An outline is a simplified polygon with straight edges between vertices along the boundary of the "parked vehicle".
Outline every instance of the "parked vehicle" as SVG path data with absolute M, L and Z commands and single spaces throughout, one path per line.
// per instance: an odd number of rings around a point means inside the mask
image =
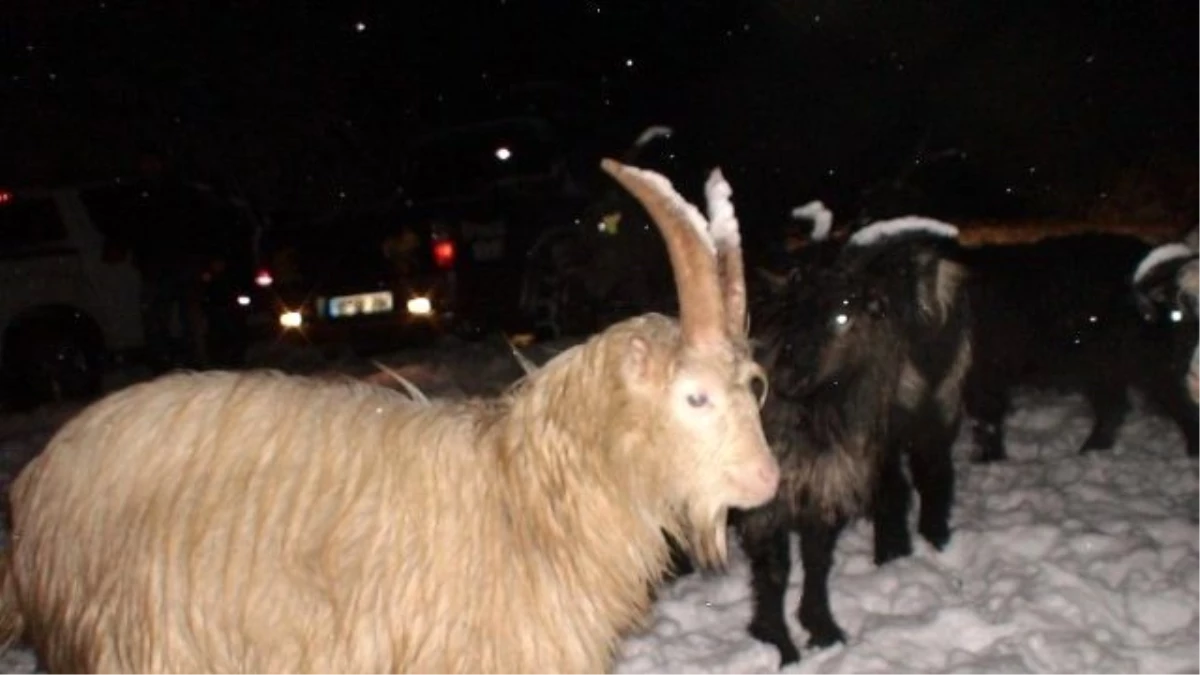
M 520 288 L 528 250 L 543 231 L 570 219 L 583 201 L 567 171 L 562 143 L 549 123 L 538 117 L 507 117 L 447 128 L 411 138 L 403 168 L 403 191 L 377 203 L 355 205 L 320 221 L 274 222 L 265 230 L 261 246 L 264 290 L 259 293 L 271 311 L 256 315 L 255 330 L 259 337 L 317 343 L 342 342 L 362 351 L 448 333 L 471 338 L 494 332 L 519 333 L 530 329 L 530 317 L 522 312 Z
M 199 367 L 236 362 L 239 349 L 236 326 L 241 317 L 215 318 L 237 306 L 234 276 L 246 276 L 252 241 L 238 206 L 205 185 L 178 181 L 130 181 L 110 180 L 50 189 L 14 189 L 0 191 L 0 376 L 8 399 L 26 405 L 43 401 L 92 395 L 100 391 L 105 370 L 114 364 L 145 361 L 158 371 L 175 366 Z M 216 295 L 215 288 L 229 289 Z
M 413 201 L 415 220 L 429 223 L 433 230 L 459 245 L 457 306 L 464 329 L 477 331 L 502 330 L 509 333 L 530 330 L 532 318 L 522 303 L 521 287 L 530 250 L 544 233 L 576 220 L 587 199 L 568 168 L 566 144 L 549 122 L 537 116 L 503 118 L 454 127 L 414 138 L 406 168 L 408 197 Z
M 458 253 L 455 243 L 403 220 L 404 209 L 387 203 L 345 210 L 332 217 L 315 221 L 275 217 L 264 229 L 260 242 L 260 267 L 254 278 L 258 287 L 251 295 L 249 328 L 255 341 L 326 345 L 336 342 L 365 352 L 405 342 L 444 333 L 455 321 L 455 266 Z
M 179 367 L 199 368 L 236 366 L 241 363 L 246 345 L 247 293 L 251 287 L 257 222 L 247 204 L 202 183 L 164 178 L 101 185 L 82 192 L 82 200 L 115 255 L 127 255 L 141 278 L 140 304 L 144 335 L 143 361 L 156 373 Z
M 521 311 L 532 320 L 537 333 L 551 337 L 588 334 L 626 317 L 646 311 L 674 312 L 676 305 L 673 282 L 664 247 L 642 206 L 611 180 L 600 176 L 586 197 L 575 203 L 573 212 L 561 215 L 556 224 L 543 230 L 528 250 L 521 282 Z M 670 139 L 672 131 L 665 127 L 649 127 L 621 156 L 623 161 L 671 175 L 704 175 L 695 161 Z
M 26 400 L 90 394 L 99 391 L 103 364 L 110 350 L 117 353 L 144 346 L 139 306 L 140 278 L 128 259 L 115 258 L 104 246 L 104 238 L 87 214 L 78 189 L 6 191 L 0 194 L 0 368 L 8 395 Z

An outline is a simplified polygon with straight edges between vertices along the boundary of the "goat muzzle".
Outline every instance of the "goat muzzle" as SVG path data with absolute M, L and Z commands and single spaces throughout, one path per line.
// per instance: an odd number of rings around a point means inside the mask
M 758 507 L 774 498 L 781 480 L 781 470 L 777 461 L 772 455 L 766 454 L 743 464 L 728 473 L 728 477 L 733 486 L 736 497 L 729 504 L 735 508 L 746 509 Z

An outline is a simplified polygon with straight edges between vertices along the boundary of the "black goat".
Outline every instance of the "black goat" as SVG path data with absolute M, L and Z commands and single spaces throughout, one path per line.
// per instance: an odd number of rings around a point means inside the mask
M 1197 287 L 1198 259 L 1194 241 L 1187 243 L 1169 243 L 1155 248 L 1139 263 L 1133 274 L 1134 299 L 1142 321 L 1140 340 L 1149 344 L 1165 346 L 1161 352 L 1147 355 L 1147 359 L 1134 372 L 1136 383 L 1147 396 L 1165 412 L 1180 423 L 1188 442 L 1187 451 L 1193 456 L 1197 455 L 1198 403 L 1197 381 L 1198 327 Z
M 1015 387 L 1024 386 L 1081 391 L 1090 403 L 1094 417 L 1093 427 L 1079 450 L 1085 452 L 1110 448 L 1128 411 L 1127 387 L 1144 383 L 1140 373 L 1168 344 L 1163 333 L 1141 326 L 1130 283 L 1133 270 L 1151 248 L 1146 242 L 1131 236 L 1094 233 L 1056 237 L 1029 244 L 985 246 L 966 251 L 970 273 L 967 285 L 975 322 L 974 360 L 963 396 L 967 412 L 974 422 L 974 436 L 983 462 L 1005 459 L 1004 423 Z M 1196 425 L 1171 413 L 1184 428 L 1190 452 L 1195 453 Z
M 906 455 L 920 500 L 919 532 L 939 550 L 948 542 L 954 480 L 950 450 L 961 418 L 961 385 L 971 359 L 969 308 L 960 285 L 965 272 L 958 262 L 955 228 L 932 220 L 909 218 L 871 225 L 857 232 L 832 258 L 818 248 L 807 252 L 808 262 L 773 293 L 755 303 L 752 331 L 760 353 L 757 358 L 769 371 L 772 390 L 763 411 L 764 428 L 784 474 L 777 498 L 762 507 L 736 514 L 735 522 L 752 567 L 755 609 L 749 632 L 779 649 L 783 665 L 800 657 L 786 627 L 783 602 L 791 567 L 790 532 L 799 532 L 804 581 L 798 617 L 814 648 L 845 640 L 829 607 L 828 578 L 837 537 L 847 521 L 870 512 L 875 524 L 875 561 L 880 564 L 912 552 L 907 522 L 911 491 L 902 464 Z

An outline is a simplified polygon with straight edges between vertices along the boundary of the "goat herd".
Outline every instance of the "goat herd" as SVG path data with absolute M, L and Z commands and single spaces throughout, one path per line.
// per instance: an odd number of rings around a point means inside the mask
M 798 616 L 815 647 L 844 639 L 830 609 L 827 585 L 835 542 L 848 520 L 870 516 L 877 564 L 911 554 L 909 474 L 920 499 L 918 533 L 940 550 L 949 540 L 955 476 L 950 450 L 964 416 L 973 422 L 982 461 L 1004 459 L 1003 420 L 1015 386 L 1054 383 L 1083 389 L 1098 419 L 1082 451 L 1111 447 L 1132 385 L 1180 422 L 1190 455 L 1197 454 L 1196 239 L 1152 248 L 1135 239 L 1103 235 L 1067 237 L 1040 244 L 970 249 L 951 225 L 919 217 L 868 224 L 844 241 L 813 241 L 784 276 L 756 275 L 748 293 L 730 187 L 718 170 L 706 182 L 707 218 L 659 174 L 604 159 L 601 167 L 641 202 L 665 239 L 679 298 L 679 319 L 649 313 L 614 325 L 530 372 L 498 398 L 430 401 L 358 380 L 298 377 L 269 371 L 177 373 L 112 393 L 70 420 L 11 485 L 11 543 L 0 561 L 0 640 L 27 639 L 50 671 L 223 672 L 568 672 L 609 670 L 621 636 L 641 623 L 661 582 L 681 560 L 675 545 L 706 568 L 722 567 L 729 523 L 752 562 L 755 609 L 750 634 L 779 648 L 783 664 L 800 658 L 783 619 L 792 530 L 798 532 L 805 581 Z

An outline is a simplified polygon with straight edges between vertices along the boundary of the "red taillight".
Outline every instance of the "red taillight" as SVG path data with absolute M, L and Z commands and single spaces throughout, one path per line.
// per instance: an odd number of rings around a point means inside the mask
M 255 274 L 254 281 L 257 286 L 264 288 L 271 286 L 274 280 L 268 269 L 261 269 Z
M 435 264 L 440 268 L 448 268 L 453 265 L 455 257 L 455 246 L 452 240 L 442 239 L 434 242 L 432 250 L 432 253 Z
M 11 192 L 0 190 L 0 205 L 9 203 L 13 199 L 13 195 Z

